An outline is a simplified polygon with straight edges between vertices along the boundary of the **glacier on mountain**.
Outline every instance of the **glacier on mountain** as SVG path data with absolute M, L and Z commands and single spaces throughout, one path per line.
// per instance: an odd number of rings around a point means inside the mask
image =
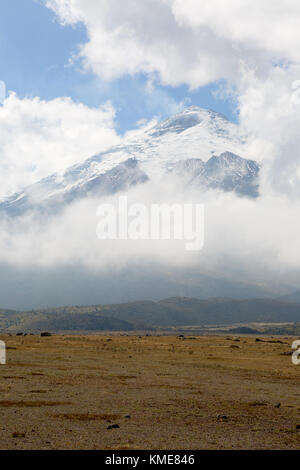
M 239 157 L 244 153 L 245 139 L 240 133 L 239 126 L 229 121 L 218 113 L 193 106 L 161 123 L 156 124 L 149 128 L 132 133 L 124 139 L 123 143 L 107 151 L 91 157 L 82 163 L 72 166 L 62 174 L 54 174 L 1 201 L 0 210 L 12 215 L 22 214 L 30 209 L 43 209 L 54 211 L 76 200 L 90 196 L 96 197 L 125 190 L 148 181 L 163 182 L 165 178 L 173 174 L 181 177 L 184 182 L 200 189 L 215 189 L 225 191 L 234 191 L 241 196 L 256 197 L 259 191 L 258 186 L 259 166 L 256 162 Z

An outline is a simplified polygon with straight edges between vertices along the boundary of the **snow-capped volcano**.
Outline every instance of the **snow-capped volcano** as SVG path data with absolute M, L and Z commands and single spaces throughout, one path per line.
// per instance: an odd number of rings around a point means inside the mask
M 238 126 L 218 113 L 193 106 L 163 122 L 139 131 L 129 133 L 122 144 L 88 159 L 83 163 L 71 167 L 62 174 L 54 174 L 0 202 L 0 209 L 12 214 L 19 214 L 30 208 L 43 207 L 51 210 L 80 198 L 91 195 L 96 196 L 119 191 L 150 180 L 161 180 L 168 174 L 182 172 L 183 177 L 192 180 L 193 184 L 203 188 L 218 189 L 229 191 L 235 190 L 240 194 L 255 196 L 257 191 L 252 189 L 259 172 L 259 167 L 255 162 L 241 158 L 244 150 L 244 139 L 240 134 Z

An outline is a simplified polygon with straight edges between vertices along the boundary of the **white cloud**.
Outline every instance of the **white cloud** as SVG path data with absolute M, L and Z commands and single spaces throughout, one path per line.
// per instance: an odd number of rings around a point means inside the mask
M 290 60 L 299 60 L 300 32 L 298 27 L 300 16 L 300 4 L 295 0 L 277 0 L 270 2 L 263 2 L 259 0 L 231 0 L 224 2 L 217 0 L 205 0 L 200 2 L 196 0 L 173 0 L 173 10 L 177 19 L 182 25 L 189 26 L 195 29 L 208 27 L 217 37 L 231 42 L 233 48 L 244 48 L 244 51 L 262 51 L 270 56 L 279 57 Z
M 152 203 L 203 203 L 205 207 L 205 240 L 204 249 L 199 252 L 189 252 L 185 250 L 185 241 L 145 241 L 99 240 L 96 235 L 96 228 L 100 218 L 96 216 L 96 209 L 99 203 L 119 205 L 118 195 L 97 200 L 88 198 L 66 207 L 65 212 L 53 217 L 39 218 L 29 212 L 22 217 L 11 219 L 0 219 L 0 266 L 4 264 L 15 266 L 19 269 L 59 268 L 77 265 L 78 272 L 101 272 L 112 268 L 117 272 L 127 267 L 153 265 L 156 269 L 160 266 L 171 270 L 198 267 L 211 275 L 224 276 L 234 279 L 255 280 L 277 279 L 287 284 L 294 274 L 299 274 L 300 260 L 299 240 L 300 226 L 299 214 L 300 203 L 281 196 L 262 197 L 259 202 L 239 198 L 233 194 L 217 194 L 213 191 L 204 194 L 188 189 L 184 190 L 175 179 L 173 189 L 171 184 L 167 187 L 150 183 L 133 189 L 128 193 L 129 203 L 143 203 L 148 207 Z
M 241 127 L 249 134 L 248 156 L 263 163 L 261 187 L 263 194 L 268 195 L 281 193 L 294 199 L 300 197 L 300 136 L 299 132 L 300 124 L 300 109 L 299 90 L 292 86 L 300 76 L 300 66 L 296 65 L 287 68 L 277 67 L 272 67 L 264 78 L 258 77 L 252 70 L 245 70 L 240 81 L 238 91 L 238 103 L 240 114 Z
M 86 25 L 89 38 L 88 42 L 81 46 L 80 55 L 83 59 L 86 67 L 91 69 L 101 77 L 107 79 L 118 78 L 123 75 L 143 72 L 149 74 L 157 73 L 162 84 L 177 85 L 181 83 L 188 83 L 192 88 L 219 78 L 223 75 L 223 68 L 229 69 L 233 64 L 228 63 L 228 53 L 224 53 L 228 46 L 215 38 L 209 30 L 194 31 L 189 27 L 181 26 L 172 9 L 174 2 L 167 0 L 149 0 L 142 2 L 138 2 L 131 0 L 91 0 L 87 2 L 83 0 L 70 0 L 63 2 L 56 0 L 49 0 L 45 3 L 56 12 L 63 23 L 75 23 L 79 20 Z
M 163 84 L 174 85 L 186 83 L 195 88 L 220 78 L 235 79 L 242 62 L 265 70 L 274 61 L 299 61 L 300 55 L 300 3 L 296 0 L 280 0 L 269 2 L 258 0 L 230 0 L 223 2 L 215 0 L 150 0 L 137 2 L 136 0 L 81 0 L 47 0 L 46 5 L 55 11 L 63 23 L 83 22 L 86 26 L 89 38 L 88 42 L 81 46 L 80 56 L 84 59 L 85 65 L 103 78 L 110 79 L 124 75 L 142 72 L 150 74 L 156 73 Z
M 0 164 L 1 180 L 0 197 L 13 192 L 55 172 L 60 172 L 69 166 L 84 160 L 90 156 L 108 148 L 120 141 L 114 129 L 114 110 L 110 104 L 94 109 L 74 102 L 69 98 L 60 98 L 49 101 L 43 101 L 38 98 L 28 99 L 30 98 L 21 99 L 12 93 L 0 108 Z

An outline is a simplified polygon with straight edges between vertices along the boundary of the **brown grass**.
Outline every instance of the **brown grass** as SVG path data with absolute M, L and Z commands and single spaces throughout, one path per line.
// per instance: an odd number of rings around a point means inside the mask
M 268 406 L 268 403 L 263 401 L 253 401 L 255 402 L 251 402 L 250 401 L 249 406 L 257 407 L 255 406 Z
M 15 407 L 18 408 L 26 408 L 47 407 L 52 407 L 66 405 L 70 403 L 64 402 L 59 402 L 41 401 L 37 400 L 33 401 L 18 401 L 8 400 L 6 401 L 0 401 L 0 407 L 5 408 Z
M 109 421 L 116 420 L 120 418 L 120 415 L 116 414 L 101 414 L 79 413 L 75 414 L 69 413 L 64 413 L 60 414 L 56 414 L 50 416 L 60 419 L 66 419 L 74 421 Z
M 300 425 L 299 406 L 300 401 L 299 378 L 300 366 L 294 366 L 289 356 L 280 354 L 287 352 L 294 338 L 285 339 L 285 344 L 265 342 L 256 343 L 255 337 L 199 337 L 189 342 L 166 336 L 120 336 L 116 334 L 108 337 L 99 335 L 83 336 L 53 336 L 44 341 L 38 336 L 29 336 L 25 338 L 1 337 L 7 344 L 7 366 L 0 366 L 1 418 L 0 449 L 120 449 L 177 450 L 206 449 L 300 449 L 300 432 L 295 428 Z M 13 433 L 20 432 L 26 435 L 25 439 L 13 439 Z M 120 425 L 118 430 L 107 431 L 108 423 Z M 239 348 L 229 348 L 239 338 Z

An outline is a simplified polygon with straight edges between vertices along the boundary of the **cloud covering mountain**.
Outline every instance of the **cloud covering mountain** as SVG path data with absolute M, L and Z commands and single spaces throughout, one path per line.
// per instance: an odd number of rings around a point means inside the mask
M 296 0 L 269 2 L 231 0 L 222 4 L 218 1 L 174 0 L 124 1 L 110 0 L 48 0 L 44 3 L 55 12 L 61 24 L 82 24 L 86 30 L 87 39 L 70 59 L 70 63 L 104 81 L 142 74 L 147 82 L 145 92 L 150 94 L 158 87 L 188 86 L 191 92 L 208 83 L 219 84 L 219 94 L 230 98 L 238 116 L 238 124 L 231 123 L 221 115 L 201 109 L 189 108 L 165 121 L 144 122 L 121 137 L 115 129 L 115 110 L 109 103 L 99 108 L 89 108 L 66 97 L 48 101 L 11 94 L 0 108 L 0 169 L 2 176 L 1 196 L 0 251 L 1 293 L 5 306 L 13 306 L 13 291 L 18 289 L 18 307 L 24 299 L 29 307 L 39 300 L 73 303 L 72 293 L 79 301 L 93 295 L 94 302 L 112 302 L 109 286 L 119 286 L 112 290 L 118 301 L 125 301 L 128 279 L 144 279 L 144 283 L 130 293 L 131 301 L 142 293 L 144 298 L 156 296 L 153 284 L 164 285 L 159 274 L 176 273 L 176 283 L 168 286 L 163 297 L 171 296 L 176 288 L 201 290 L 203 284 L 208 291 L 209 279 L 217 295 L 222 289 L 216 280 L 232 282 L 238 280 L 257 289 L 279 289 L 282 294 L 295 290 L 299 284 L 300 264 L 299 234 L 300 186 L 300 81 L 299 33 L 300 7 Z M 154 203 L 202 203 L 205 207 L 205 245 L 201 252 L 191 255 L 183 249 L 181 242 L 159 243 L 148 241 L 100 243 L 95 234 L 97 205 L 101 202 L 116 205 L 121 192 L 128 194 L 129 202 Z M 32 283 L 37 286 L 36 298 L 27 296 Z M 58 279 L 67 279 L 68 287 L 60 288 Z M 40 207 L 46 208 L 46 216 L 38 211 Z M 48 207 L 60 209 L 55 215 Z M 195 269 L 198 275 L 188 276 Z M 150 274 L 146 281 L 142 273 Z M 185 287 L 177 280 L 182 277 Z
M 13 300 L 3 306 L 22 308 L 22 298 L 27 307 L 66 303 L 87 303 L 100 301 L 109 302 L 151 298 L 158 299 L 168 295 L 176 295 L 179 289 L 183 294 L 204 297 L 229 294 L 235 298 L 269 296 L 279 289 L 279 293 L 285 294 L 294 289 L 300 262 L 297 250 L 299 223 L 293 215 L 298 209 L 298 201 L 292 204 L 279 198 L 276 207 L 273 199 L 260 194 L 261 187 L 260 168 L 258 164 L 228 151 L 248 152 L 249 142 L 238 126 L 229 122 L 218 114 L 193 107 L 167 120 L 126 135 L 122 143 L 67 169 L 64 173 L 54 174 L 1 202 L 0 258 L 3 268 L 2 299 L 12 295 L 13 279 L 21 286 Z M 96 236 L 97 217 L 96 210 L 99 204 L 111 204 L 118 208 L 119 195 L 128 196 L 128 204 L 142 203 L 147 207 L 155 203 L 202 203 L 205 207 L 205 242 L 203 251 L 190 253 L 185 250 L 183 240 L 99 240 Z M 7 276 L 8 266 L 12 277 Z
M 300 115 L 299 111 L 300 69 L 300 35 L 298 25 L 300 18 L 300 7 L 297 0 L 280 0 L 274 3 L 251 0 L 231 0 L 222 4 L 217 0 L 150 0 L 143 2 L 124 0 L 121 6 L 119 0 L 64 0 L 47 0 L 46 5 L 56 12 L 58 20 L 63 24 L 83 24 L 89 37 L 72 60 L 81 62 L 83 69 L 92 71 L 102 79 L 110 80 L 125 76 L 144 73 L 153 89 L 158 84 L 174 86 L 185 84 L 194 89 L 219 80 L 226 80 L 225 87 L 220 86 L 220 93 L 229 94 L 236 105 L 239 116 L 241 128 L 253 137 L 247 158 L 265 160 L 265 186 L 268 193 L 272 191 L 298 194 L 300 185 L 299 137 Z
M 0 201 L 0 211 L 4 211 L 9 215 L 20 215 L 29 210 L 43 209 L 44 211 L 57 212 L 73 202 L 89 197 L 99 197 L 119 192 L 149 181 L 157 184 L 172 183 L 172 178 L 178 176 L 182 185 L 193 185 L 195 189 L 219 189 L 225 191 L 234 191 L 252 197 L 258 195 L 259 166 L 254 162 L 244 159 L 233 153 L 246 151 L 245 138 L 239 132 L 239 128 L 218 113 L 193 106 L 161 123 L 156 124 L 124 137 L 122 143 L 87 159 L 60 172 L 49 176 Z M 223 150 L 232 150 L 227 153 Z

